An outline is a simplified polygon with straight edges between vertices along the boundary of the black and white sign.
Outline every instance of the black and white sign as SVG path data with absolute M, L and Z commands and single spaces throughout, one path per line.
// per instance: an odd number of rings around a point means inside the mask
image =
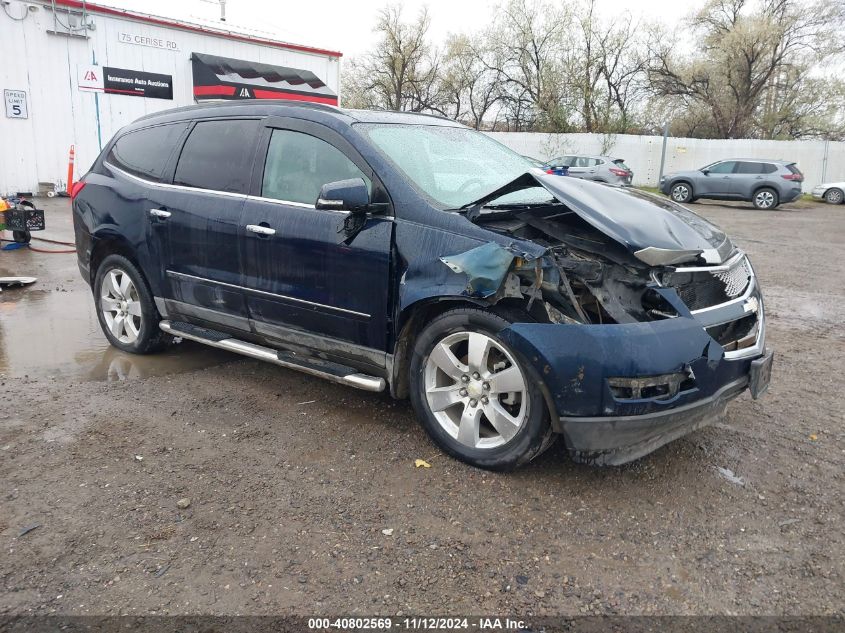
M 152 37 L 135 33 L 121 32 L 118 33 L 118 38 L 120 42 L 130 44 L 172 51 L 180 51 L 177 42 L 164 38 Z
M 78 67 L 78 86 L 80 90 L 87 91 L 103 92 L 109 94 L 121 94 L 151 98 L 164 99 L 173 99 L 173 91 L 172 76 L 161 74 L 102 66 L 91 65 Z
M 103 85 L 105 93 L 127 94 L 128 95 L 162 99 L 173 99 L 172 76 L 168 75 L 108 67 L 103 67 Z
M 27 96 L 26 91 L 4 89 L 4 98 L 6 110 L 6 116 L 10 118 L 28 119 Z

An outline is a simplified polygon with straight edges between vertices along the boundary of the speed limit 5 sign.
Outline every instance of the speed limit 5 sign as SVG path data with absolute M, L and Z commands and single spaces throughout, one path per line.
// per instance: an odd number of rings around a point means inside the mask
M 17 118 L 28 119 L 27 98 L 26 91 L 4 89 L 4 98 L 6 110 L 6 116 L 9 118 Z

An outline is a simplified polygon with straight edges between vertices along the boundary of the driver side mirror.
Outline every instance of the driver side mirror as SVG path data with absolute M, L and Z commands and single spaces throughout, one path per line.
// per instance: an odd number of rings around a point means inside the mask
M 366 184 L 362 178 L 353 178 L 324 184 L 321 188 L 315 205 L 316 209 L 346 211 L 355 214 L 363 214 L 369 210 L 370 203 L 369 192 Z
M 710 173 L 709 169 L 702 169 L 701 171 L 705 176 L 709 174 Z

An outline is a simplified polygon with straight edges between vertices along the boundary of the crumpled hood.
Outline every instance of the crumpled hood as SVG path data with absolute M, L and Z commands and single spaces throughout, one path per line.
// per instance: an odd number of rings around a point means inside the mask
M 651 265 L 665 265 L 695 260 L 700 254 L 708 263 L 720 263 L 733 249 L 724 232 L 706 220 L 682 206 L 667 199 L 631 188 L 615 187 L 580 179 L 545 174 L 540 170 L 532 170 L 479 201 L 483 204 L 508 193 L 531 187 L 538 183 L 590 225 L 621 244 L 643 261 Z

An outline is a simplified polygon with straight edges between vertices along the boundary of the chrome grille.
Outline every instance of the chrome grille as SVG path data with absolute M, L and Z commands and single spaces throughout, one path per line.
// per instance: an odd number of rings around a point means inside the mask
M 698 267 L 687 271 L 682 267 L 663 277 L 664 285 L 674 288 L 687 307 L 693 311 L 711 307 L 725 303 L 742 295 L 748 288 L 752 276 L 752 272 L 746 257 L 738 257 L 729 269 L 717 267 L 713 271 Z
M 724 292 L 728 297 L 733 298 L 740 296 L 747 287 L 751 277 L 751 271 L 748 263 L 747 258 L 743 257 L 738 263 L 729 270 L 713 273 L 716 278 L 724 284 Z

